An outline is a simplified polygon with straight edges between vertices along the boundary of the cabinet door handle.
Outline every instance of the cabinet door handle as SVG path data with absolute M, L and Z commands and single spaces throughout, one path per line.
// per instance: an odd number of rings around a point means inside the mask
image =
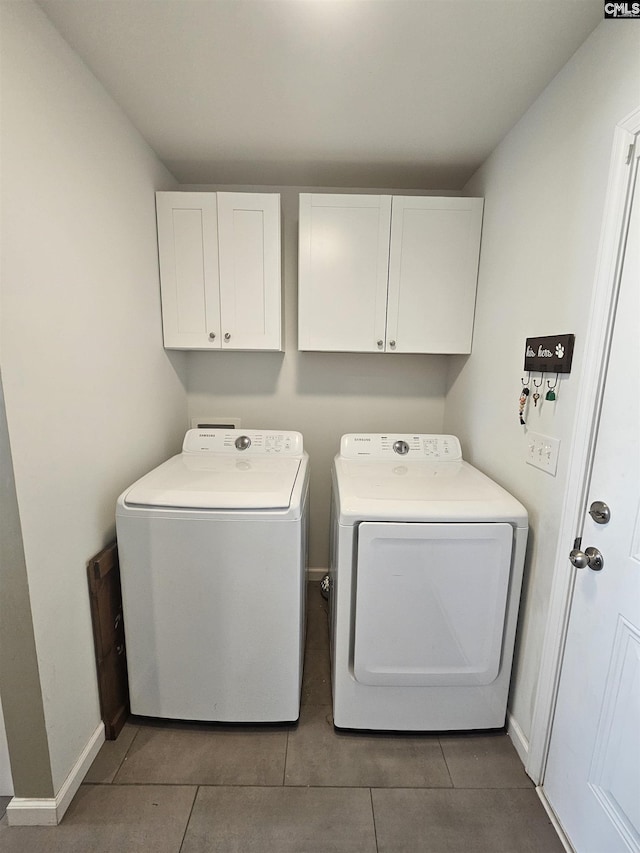
M 382 349 L 383 347 L 383 343 L 384 343 L 382 339 L 380 339 L 377 341 L 377 345 L 379 349 Z
M 216 336 L 215 332 L 210 332 L 209 335 L 209 339 L 211 340 L 215 340 Z
M 225 341 L 229 341 L 231 339 L 231 335 L 228 331 L 226 334 L 225 332 L 224 339 Z
M 389 345 L 390 345 L 391 348 L 395 348 L 396 346 L 396 342 L 395 340 L 391 340 Z

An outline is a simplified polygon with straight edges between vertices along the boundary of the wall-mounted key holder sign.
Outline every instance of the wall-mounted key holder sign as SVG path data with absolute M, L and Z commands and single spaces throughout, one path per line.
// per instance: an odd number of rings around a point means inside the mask
M 570 334 L 528 338 L 526 340 L 524 367 L 525 371 L 548 373 L 565 374 L 570 373 L 571 369 L 575 335 Z

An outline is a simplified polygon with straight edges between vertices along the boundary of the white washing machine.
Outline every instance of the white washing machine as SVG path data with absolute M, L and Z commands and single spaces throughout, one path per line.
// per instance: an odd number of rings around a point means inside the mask
M 300 433 L 292 432 L 193 429 L 185 437 L 182 451 L 132 485 L 118 498 L 116 516 L 132 713 L 139 715 L 189 720 L 229 722 L 273 722 L 298 720 L 303 664 L 308 503 L 308 460 Z
M 501 487 L 463 460 L 459 442 L 455 436 L 351 434 L 342 437 L 340 451 L 333 464 L 332 535 L 330 578 L 330 624 L 334 726 L 352 729 L 415 731 L 484 729 L 504 727 L 528 526 L 526 509 Z

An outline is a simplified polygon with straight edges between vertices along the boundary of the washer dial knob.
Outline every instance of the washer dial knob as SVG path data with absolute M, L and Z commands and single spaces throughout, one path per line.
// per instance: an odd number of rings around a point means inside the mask
M 398 440 L 394 442 L 393 447 L 394 452 L 400 455 L 406 455 L 409 451 L 409 446 L 407 442 L 403 440 Z
M 251 440 L 247 435 L 243 435 L 238 437 L 235 441 L 235 446 L 238 450 L 242 451 L 247 450 L 251 444 Z

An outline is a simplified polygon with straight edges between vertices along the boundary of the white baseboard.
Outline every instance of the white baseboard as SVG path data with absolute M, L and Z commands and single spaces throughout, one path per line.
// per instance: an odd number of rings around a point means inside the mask
M 518 723 L 512 715 L 508 712 L 507 717 L 507 733 L 511 740 L 521 761 L 526 768 L 529 749 L 529 743 Z
M 310 581 L 317 582 L 321 581 L 324 576 L 328 573 L 328 569 L 320 567 L 311 567 L 307 569 L 307 579 Z
M 23 798 L 14 796 L 7 806 L 6 813 L 9 826 L 53 826 L 59 824 L 96 756 L 105 740 L 104 725 L 102 721 L 96 729 L 68 775 L 56 796 L 51 798 Z

